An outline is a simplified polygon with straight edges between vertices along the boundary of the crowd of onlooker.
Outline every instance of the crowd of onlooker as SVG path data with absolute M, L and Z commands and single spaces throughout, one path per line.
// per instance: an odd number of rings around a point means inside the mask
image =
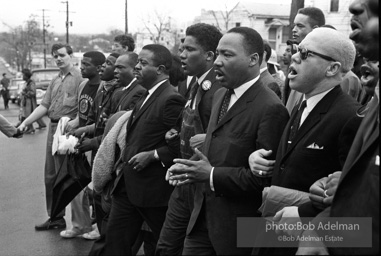
M 300 8 L 295 16 L 292 34 L 282 58 L 288 72 L 282 72 L 275 52 L 256 30 L 246 27 L 235 27 L 223 34 L 214 26 L 202 23 L 189 26 L 176 55 L 157 43 L 146 45 L 136 54 L 134 40 L 128 35 L 115 36 L 112 54 L 106 56 L 97 50 L 84 53 L 79 71 L 71 62 L 72 48 L 65 44 L 54 44 L 51 53 L 60 72 L 51 82 L 39 107 L 33 100 L 35 89 L 28 69 L 22 70 L 26 86 L 23 93 L 28 112 L 16 129 L 0 115 L 0 128 L 7 136 L 20 137 L 27 131 L 33 130 L 33 124 L 46 114 L 49 118 L 45 163 L 45 186 L 48 220 L 35 226 L 36 230 L 66 228 L 65 210 L 52 213 L 54 184 L 60 167 L 67 156 L 56 152 L 56 134 L 76 137 L 75 154 L 86 154 L 92 167 L 92 182 L 71 200 L 71 227 L 59 233 L 62 238 L 81 237 L 95 241 L 89 255 L 135 255 L 143 245 L 145 255 L 199 255 L 314 254 L 379 254 L 379 113 L 378 14 L 378 0 L 354 0 L 350 6 L 352 34 L 345 35 L 326 23 L 323 11 L 314 7 Z M 275 231 L 271 236 L 294 237 L 307 236 L 317 239 L 305 239 L 290 247 L 263 242 L 269 237 L 260 230 L 249 230 L 254 244 L 249 247 L 239 246 L 237 223 L 240 217 L 264 218 L 278 225 L 296 225 L 308 217 L 316 224 L 347 217 L 372 219 L 368 231 L 370 245 L 364 247 L 357 243 L 365 233 L 351 233 L 353 243 L 333 245 L 319 239 L 322 235 L 318 230 L 310 229 L 298 232 L 291 230 Z M 5 78 L 0 82 L 6 88 Z

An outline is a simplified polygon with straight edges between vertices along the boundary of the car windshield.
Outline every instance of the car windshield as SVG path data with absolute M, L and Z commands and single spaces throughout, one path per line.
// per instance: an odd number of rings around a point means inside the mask
M 54 70 L 50 71 L 37 71 L 33 73 L 33 78 L 32 78 L 35 82 L 50 81 L 57 75 L 58 71 Z

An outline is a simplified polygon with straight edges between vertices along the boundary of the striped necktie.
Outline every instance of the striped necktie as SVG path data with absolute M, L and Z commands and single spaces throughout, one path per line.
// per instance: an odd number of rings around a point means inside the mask
M 218 124 L 226 114 L 228 110 L 229 105 L 231 97 L 231 96 L 234 92 L 234 90 L 232 89 L 228 89 L 225 94 L 221 107 L 220 112 L 218 118 Z

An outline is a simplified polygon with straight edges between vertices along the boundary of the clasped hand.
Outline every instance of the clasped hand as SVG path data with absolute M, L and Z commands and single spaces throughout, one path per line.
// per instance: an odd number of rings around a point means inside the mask
M 133 168 L 133 169 L 138 172 L 142 170 L 146 167 L 152 162 L 156 160 L 154 156 L 154 150 L 151 151 L 141 152 L 132 157 L 128 162 L 129 165 L 134 167 Z
M 316 181 L 310 188 L 310 196 L 309 196 L 312 203 L 315 207 L 322 210 L 332 204 L 332 201 L 338 185 L 342 171 L 337 171 L 327 177 L 324 177 Z
M 200 183 L 209 182 L 210 178 L 210 174 L 213 167 L 211 165 L 209 161 L 205 155 L 203 155 L 196 147 L 195 154 L 201 159 L 197 161 L 182 159 L 174 159 L 175 164 L 170 167 L 167 172 L 166 176 L 166 180 L 169 181 L 169 184 L 179 186 L 192 183 Z
M 275 164 L 275 160 L 268 160 L 265 158 L 271 156 L 272 152 L 272 150 L 259 149 L 254 152 L 250 155 L 248 160 L 249 162 L 250 169 L 254 175 L 262 178 L 271 177 L 272 177 L 273 169 Z

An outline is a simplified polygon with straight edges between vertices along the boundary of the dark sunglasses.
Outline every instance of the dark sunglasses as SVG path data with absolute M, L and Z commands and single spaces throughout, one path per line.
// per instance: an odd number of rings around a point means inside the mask
M 330 57 L 313 51 L 309 50 L 306 48 L 300 48 L 299 46 L 298 51 L 300 55 L 300 57 L 302 60 L 306 60 L 308 56 L 310 53 L 320 57 L 326 60 L 331 61 L 336 61 L 336 60 Z

